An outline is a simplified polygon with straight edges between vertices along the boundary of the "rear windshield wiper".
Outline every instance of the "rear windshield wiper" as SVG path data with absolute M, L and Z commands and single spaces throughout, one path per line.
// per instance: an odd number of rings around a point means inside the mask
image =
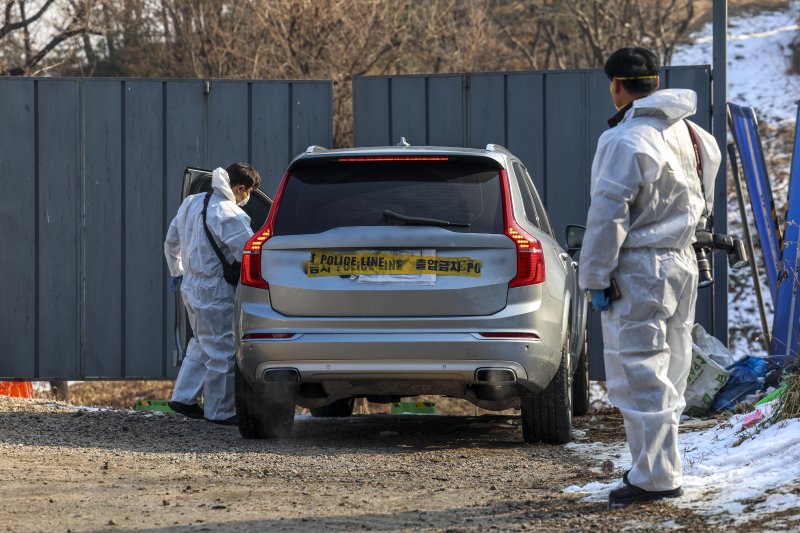
M 389 210 L 383 210 L 383 222 L 398 222 L 404 225 L 446 226 L 467 228 L 471 225 L 468 223 L 454 222 L 438 219 L 405 215 Z

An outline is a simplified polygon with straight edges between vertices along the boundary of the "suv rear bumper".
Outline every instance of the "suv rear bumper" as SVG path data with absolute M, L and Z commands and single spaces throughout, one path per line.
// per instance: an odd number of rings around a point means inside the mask
M 526 392 L 538 393 L 547 387 L 558 370 L 564 338 L 564 303 L 555 300 L 539 286 L 516 288 L 508 291 L 508 302 L 503 310 L 487 316 L 409 317 L 341 317 L 285 316 L 271 307 L 268 291 L 240 285 L 236 299 L 234 331 L 237 363 L 245 378 L 254 383 L 264 383 L 264 371 L 272 369 L 283 369 L 282 377 L 295 376 L 297 404 L 307 407 L 328 403 L 338 398 L 357 396 L 389 396 L 444 395 L 466 398 L 477 404 L 475 400 L 511 398 Z M 475 373 L 480 368 L 512 370 L 515 381 L 492 385 L 479 381 Z M 534 335 L 529 338 L 513 337 L 520 333 Z M 276 335 L 289 335 L 285 338 L 263 338 Z M 509 337 L 495 337 L 506 332 Z M 488 332 L 492 337 L 480 336 Z
M 272 380 L 270 370 L 296 369 L 300 382 L 317 383 L 328 381 L 371 381 L 388 379 L 402 381 L 457 381 L 467 384 L 488 383 L 482 376 L 484 370 L 506 371 L 502 380 L 496 382 L 512 384 L 518 381 L 527 381 L 527 374 L 522 366 L 517 363 L 509 361 L 449 361 L 445 363 L 403 360 L 399 361 L 350 360 L 334 362 L 324 361 L 310 361 L 285 363 L 279 362 L 267 362 L 258 364 L 254 375 L 268 382 Z
M 486 383 L 476 374 L 479 369 L 507 369 L 513 373 L 513 382 L 532 392 L 539 392 L 548 385 L 558 368 L 561 357 L 560 350 L 531 339 L 481 338 L 477 333 L 306 333 L 280 340 L 242 340 L 237 343 L 237 358 L 244 375 L 255 381 L 265 380 L 264 372 L 271 369 L 294 369 L 302 383 L 359 382 L 368 389 L 369 382 L 385 381 L 424 382 L 457 382 L 466 386 Z M 387 392 L 375 390 L 375 395 Z

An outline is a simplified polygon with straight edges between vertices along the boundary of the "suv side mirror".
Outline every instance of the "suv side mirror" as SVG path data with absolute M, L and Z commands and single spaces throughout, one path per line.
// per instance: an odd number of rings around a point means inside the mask
M 586 228 L 581 225 L 568 224 L 565 228 L 565 237 L 568 253 L 573 254 L 581 248 Z

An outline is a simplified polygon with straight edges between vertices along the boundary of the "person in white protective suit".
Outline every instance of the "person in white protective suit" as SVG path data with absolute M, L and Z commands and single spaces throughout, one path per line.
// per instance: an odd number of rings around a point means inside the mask
M 175 411 L 189 417 L 227 425 L 236 425 L 234 399 L 234 343 L 232 330 L 235 287 L 224 278 L 221 260 L 208 238 L 213 236 L 219 249 L 229 264 L 241 260 L 245 244 L 252 235 L 249 216 L 241 209 L 248 201 L 252 190 L 260 185 L 260 175 L 250 164 L 235 163 L 224 169 L 218 168 L 212 172 L 212 192 L 208 200 L 205 193 L 191 195 L 184 200 L 169 227 L 164 245 L 164 251 L 172 279 L 173 291 L 180 287 L 193 335 L 188 344 L 186 355 L 181 365 L 169 406 Z M 206 223 L 211 236 L 206 233 L 202 213 L 206 202 Z M 197 401 L 202 392 L 205 408 L 200 408 Z
M 704 213 L 709 214 L 713 203 L 714 181 L 722 158 L 714 137 L 686 119 L 696 113 L 696 92 L 682 89 L 657 90 L 659 82 L 657 57 L 644 48 L 623 48 L 610 55 L 604 70 L 611 81 L 610 92 L 619 113 L 609 121 L 611 128 L 600 136 L 592 168 L 591 201 L 580 259 L 579 284 L 589 293 L 594 309 L 601 311 L 605 365 L 609 399 L 622 413 L 633 466 L 623 477 L 623 486 L 610 492 L 609 502 L 613 506 L 682 495 L 682 468 L 678 445 L 678 422 L 685 405 L 684 397 L 691 360 L 691 330 L 694 323 L 698 278 L 696 258 L 692 245 L 699 220 Z M 612 279 L 618 290 L 619 300 L 610 301 Z

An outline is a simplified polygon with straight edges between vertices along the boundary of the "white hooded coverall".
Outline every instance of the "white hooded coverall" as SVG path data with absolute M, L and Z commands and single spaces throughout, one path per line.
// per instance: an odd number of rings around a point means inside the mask
M 235 415 L 233 364 L 234 366 L 233 311 L 235 288 L 224 280 L 222 266 L 209 241 L 203 226 L 202 213 L 205 193 L 188 196 L 182 203 L 168 230 L 164 245 L 164 251 L 171 277 L 183 276 L 181 291 L 193 334 L 188 344 L 186 355 L 181 365 L 171 400 L 187 404 L 197 404 L 198 396 L 203 393 L 205 418 L 212 420 L 225 420 Z M 236 203 L 227 172 L 220 167 L 212 173 L 212 193 L 207 210 L 207 225 L 229 263 L 241 260 L 245 244 L 252 235 L 249 217 Z
M 678 421 L 685 406 L 684 394 L 691 362 L 691 330 L 694 323 L 698 276 L 693 244 L 696 225 L 707 202 L 709 213 L 713 204 L 714 182 L 722 158 L 714 138 L 698 126 L 691 123 L 699 144 L 706 195 L 703 199 L 693 144 L 684 119 L 696 113 L 696 92 L 669 88 L 635 100 L 620 123 L 601 135 L 592 167 L 591 202 L 580 260 L 579 283 L 583 290 L 607 288 L 614 277 L 622 297 L 601 314 L 608 396 L 622 414 L 633 463 L 627 478 L 631 484 L 647 491 L 667 491 L 682 485 L 682 469 L 678 446 Z

